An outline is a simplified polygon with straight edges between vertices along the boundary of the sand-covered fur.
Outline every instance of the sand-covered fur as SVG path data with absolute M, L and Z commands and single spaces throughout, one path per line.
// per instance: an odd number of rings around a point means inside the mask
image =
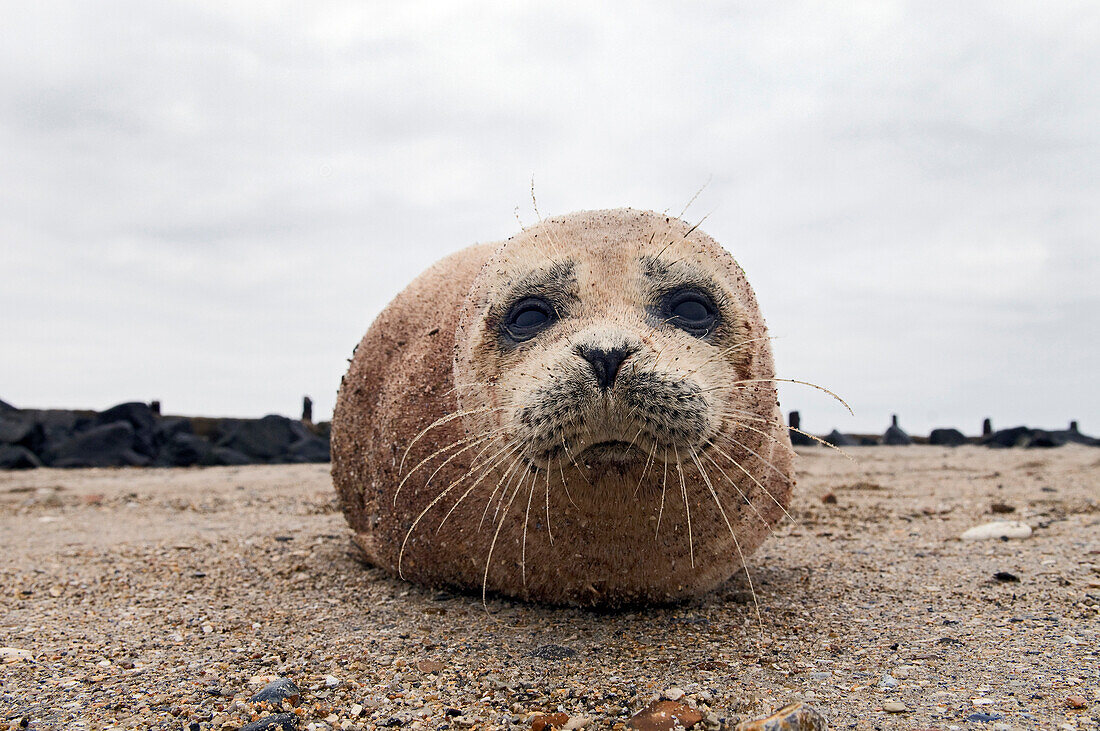
M 767 328 L 742 270 L 720 245 L 683 221 L 654 213 L 622 209 L 586 212 L 548 219 L 500 244 L 475 246 L 445 259 L 420 276 L 385 309 L 360 343 L 343 382 L 333 422 L 333 476 L 347 518 L 370 561 L 417 582 L 486 590 L 539 601 L 605 606 L 678 600 L 707 592 L 736 572 L 781 517 L 790 497 L 792 452 L 778 410 Z

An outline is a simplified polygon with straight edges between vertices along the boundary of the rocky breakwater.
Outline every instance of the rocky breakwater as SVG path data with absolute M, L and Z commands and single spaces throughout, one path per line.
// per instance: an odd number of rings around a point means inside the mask
M 175 467 L 318 462 L 329 462 L 328 423 L 313 424 L 276 415 L 255 419 L 229 419 L 197 417 L 162 416 L 148 404 L 137 402 L 123 403 L 101 412 L 69 410 L 19 409 L 0 401 L 0 469 L 27 469 L 45 466 L 63 468 L 143 466 Z

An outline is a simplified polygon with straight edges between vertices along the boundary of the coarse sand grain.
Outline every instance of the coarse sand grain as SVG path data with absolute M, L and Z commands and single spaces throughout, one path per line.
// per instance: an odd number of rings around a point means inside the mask
M 590 728 L 624 728 L 632 715 L 668 694 L 699 710 L 699 728 L 725 728 L 799 700 L 820 711 L 835 729 L 987 727 L 994 721 L 1016 729 L 1100 728 L 1100 449 L 1074 445 L 1051 450 L 950 449 L 924 446 L 851 448 L 852 461 L 820 447 L 800 450 L 793 516 L 748 561 L 760 615 L 743 573 L 713 595 L 689 605 L 604 614 L 491 600 L 409 585 L 361 564 L 337 508 L 326 464 L 193 469 L 41 470 L 0 474 L 0 727 L 43 729 L 234 729 L 282 709 L 296 714 L 301 728 L 527 728 L 551 716 Z M 301 690 L 301 705 L 276 710 L 247 700 L 275 677 L 289 677 Z M 965 529 L 1001 519 L 1025 522 L 1034 532 L 1023 540 L 960 541 Z

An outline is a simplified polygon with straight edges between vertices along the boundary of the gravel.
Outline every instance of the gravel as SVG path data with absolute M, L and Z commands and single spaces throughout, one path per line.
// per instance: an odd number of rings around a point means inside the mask
M 292 714 L 300 729 L 445 728 L 528 728 L 537 715 L 561 714 L 586 728 L 624 728 L 632 717 L 657 703 L 677 703 L 698 713 L 697 728 L 727 729 L 800 701 L 826 717 L 833 729 L 983 727 L 1002 722 L 1014 728 L 1099 728 L 1100 706 L 1100 449 L 1072 445 L 1044 452 L 915 446 L 852 448 L 853 462 L 821 448 L 803 448 L 794 516 L 749 561 L 753 588 L 741 575 L 707 599 L 688 605 L 615 613 L 550 608 L 431 590 L 404 583 L 360 564 L 334 500 L 325 466 L 299 465 L 160 470 L 136 468 L 0 473 L 0 597 L 0 728 L 238 729 L 280 714 Z M 1015 506 L 1014 518 L 1034 530 L 1027 540 L 959 541 L 963 531 L 987 521 L 996 502 Z M 300 700 L 251 701 L 264 686 L 283 677 L 300 688 Z M 885 711 L 889 702 L 905 706 L 903 717 Z M 1019 581 L 991 579 L 1009 570 Z

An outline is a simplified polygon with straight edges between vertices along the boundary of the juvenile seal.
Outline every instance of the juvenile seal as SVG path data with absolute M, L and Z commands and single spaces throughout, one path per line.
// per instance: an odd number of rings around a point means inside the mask
M 769 338 L 753 293 L 738 263 L 708 235 L 678 219 L 631 209 L 583 212 L 547 219 L 501 243 L 474 246 L 444 259 L 419 276 L 381 312 L 356 349 L 340 389 L 332 426 L 332 476 L 355 540 L 371 562 L 406 579 L 551 603 L 606 606 L 677 601 L 705 593 L 731 577 L 784 513 L 790 498 L 792 449 L 778 408 Z

